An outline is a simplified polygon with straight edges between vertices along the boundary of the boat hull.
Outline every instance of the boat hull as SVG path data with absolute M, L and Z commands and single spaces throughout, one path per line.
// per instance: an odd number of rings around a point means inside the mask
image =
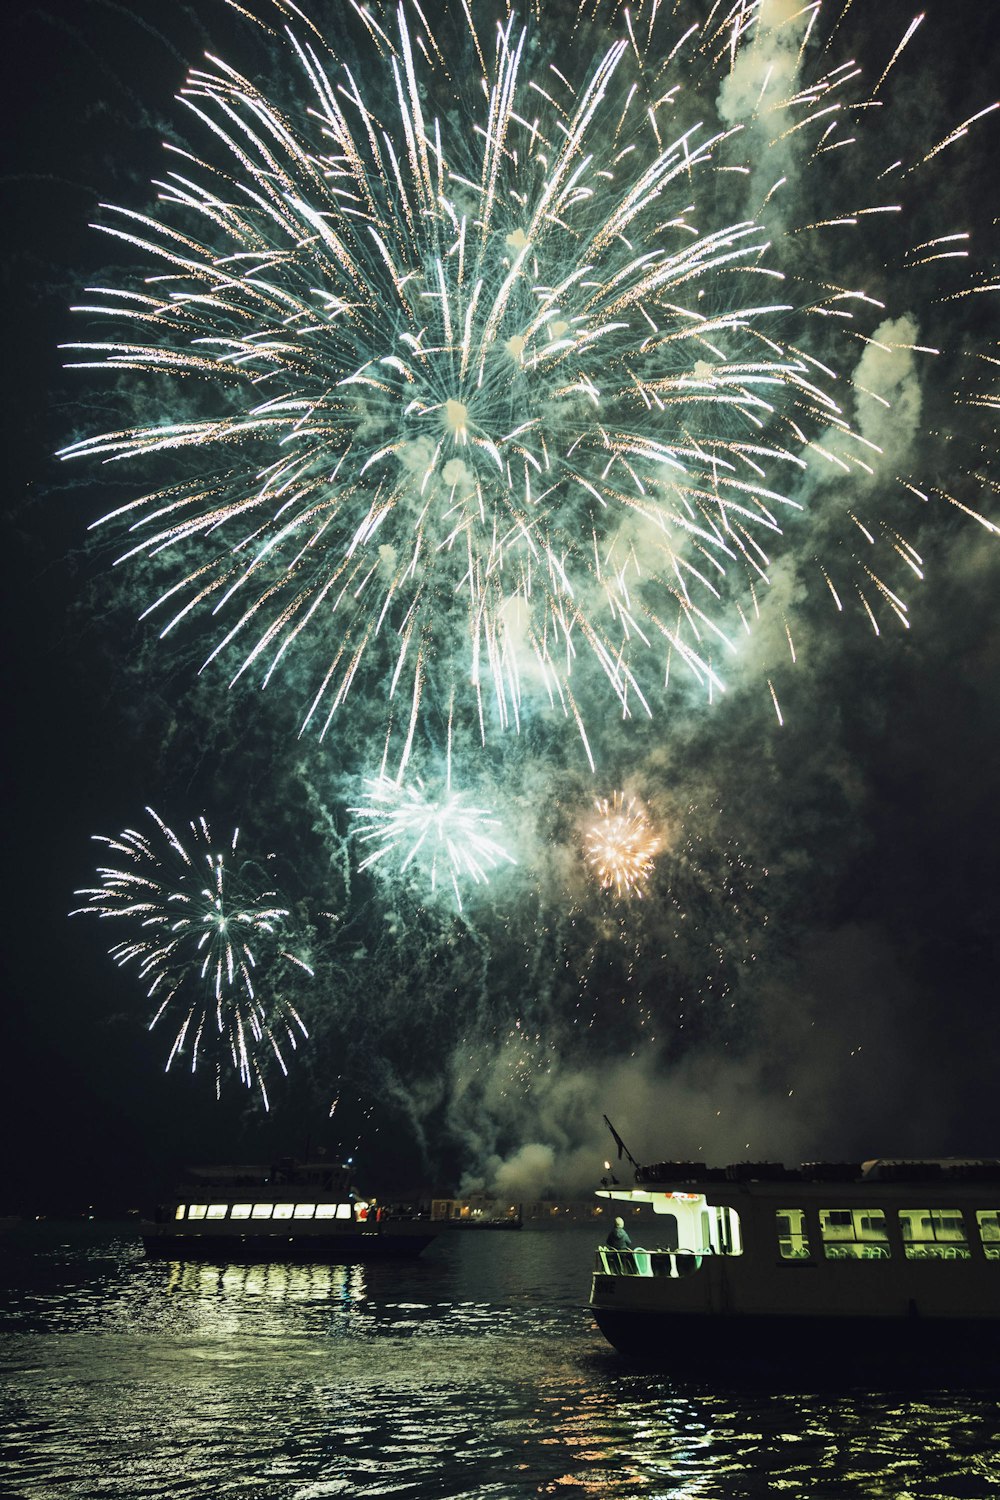
M 1000 1320 L 991 1318 L 855 1317 L 713 1314 L 590 1308 L 603 1335 L 620 1354 L 650 1367 L 675 1371 L 723 1372 L 732 1376 L 796 1372 L 862 1379 L 870 1376 L 941 1380 L 945 1372 L 976 1378 L 1000 1378 Z
M 180 1234 L 156 1225 L 143 1226 L 142 1236 L 147 1257 L 160 1260 L 197 1260 L 217 1263 L 298 1261 L 343 1264 L 382 1259 L 413 1258 L 421 1254 L 435 1236 L 433 1231 L 406 1230 L 390 1232 L 386 1229 L 304 1234 Z

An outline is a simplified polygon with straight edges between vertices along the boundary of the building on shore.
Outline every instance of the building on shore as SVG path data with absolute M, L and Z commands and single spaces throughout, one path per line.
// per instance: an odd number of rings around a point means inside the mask
M 594 1202 L 593 1198 L 558 1198 L 527 1200 L 520 1202 L 479 1194 L 472 1194 L 464 1197 L 448 1198 L 433 1198 L 431 1202 L 431 1220 L 470 1225 L 498 1225 L 519 1223 L 532 1227 L 556 1227 L 564 1225 L 602 1224 L 608 1217 L 608 1205 Z

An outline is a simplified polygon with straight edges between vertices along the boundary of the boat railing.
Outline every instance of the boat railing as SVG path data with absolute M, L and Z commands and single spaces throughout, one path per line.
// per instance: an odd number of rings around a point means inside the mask
M 700 1269 L 702 1262 L 702 1254 L 688 1251 L 650 1250 L 639 1248 L 627 1251 L 601 1246 L 596 1250 L 595 1273 L 616 1276 L 669 1277 L 675 1279 L 690 1275 Z

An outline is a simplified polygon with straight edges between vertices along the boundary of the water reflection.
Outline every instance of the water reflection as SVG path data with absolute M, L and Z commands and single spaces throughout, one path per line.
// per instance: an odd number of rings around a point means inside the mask
M 0 1353 L 0 1494 L 35 1500 L 70 1494 L 76 1500 L 308 1500 L 405 1494 L 409 1500 L 503 1500 L 574 1492 L 607 1500 L 756 1500 L 764 1494 L 817 1495 L 822 1500 L 979 1500 L 1000 1490 L 996 1391 L 879 1392 L 730 1386 L 643 1374 L 621 1362 L 598 1334 L 580 1300 L 591 1248 L 569 1236 L 525 1233 L 499 1248 L 453 1236 L 439 1257 L 409 1267 L 148 1263 L 128 1238 L 48 1245 L 15 1267 L 0 1300 L 7 1331 Z
M 162 1263 L 167 1272 L 166 1290 L 169 1295 L 182 1293 L 225 1299 L 251 1297 L 262 1297 L 278 1301 L 302 1300 L 341 1303 L 360 1303 L 365 1300 L 367 1288 L 364 1267 L 360 1265 L 345 1266 L 305 1263 L 283 1264 L 248 1264 L 244 1262 L 220 1265 L 177 1260 Z
M 9 1374 L 18 1396 L 7 1408 L 6 1437 L 19 1468 L 17 1485 L 0 1464 L 0 1492 L 38 1500 L 69 1492 L 78 1500 L 130 1500 L 224 1495 L 237 1500 L 320 1500 L 327 1495 L 379 1496 L 400 1493 L 418 1500 L 488 1500 L 571 1491 L 612 1500 L 746 1500 L 781 1491 L 847 1500 L 939 1500 L 961 1496 L 976 1500 L 997 1492 L 996 1402 L 992 1396 L 942 1393 L 915 1403 L 871 1392 L 822 1397 L 693 1391 L 628 1375 L 596 1358 L 589 1336 L 567 1330 L 558 1342 L 530 1336 L 497 1340 L 444 1338 L 423 1343 L 376 1336 L 362 1341 L 201 1337 L 187 1340 L 65 1339 L 55 1348 L 42 1347 Z
M 708 1389 L 685 1391 L 673 1382 L 613 1373 L 605 1382 L 555 1380 L 539 1383 L 534 1438 L 538 1451 L 524 1450 L 532 1471 L 545 1475 L 538 1492 L 557 1493 L 568 1487 L 614 1500 L 643 1496 L 654 1500 L 752 1500 L 771 1493 L 893 1500 L 981 1500 L 1000 1492 L 1000 1429 L 996 1392 L 936 1392 L 919 1399 L 878 1391 L 807 1395 L 761 1389 L 722 1394 Z

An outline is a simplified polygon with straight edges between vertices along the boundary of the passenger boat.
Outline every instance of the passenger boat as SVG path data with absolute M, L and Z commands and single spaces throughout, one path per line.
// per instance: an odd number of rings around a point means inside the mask
M 598 1196 L 618 1206 L 634 1249 L 598 1248 L 589 1305 L 604 1336 L 621 1352 L 667 1365 L 720 1364 L 741 1368 L 799 1361 L 865 1370 L 887 1362 L 953 1355 L 958 1363 L 1000 1375 L 1000 1160 L 918 1160 L 877 1159 L 860 1164 L 810 1164 L 793 1170 L 773 1163 L 745 1163 L 717 1169 L 684 1162 L 637 1167 L 632 1188 L 607 1179 Z
M 162 1259 L 270 1261 L 301 1260 L 345 1263 L 376 1258 L 417 1256 L 436 1236 L 427 1219 L 388 1211 L 359 1195 L 352 1185 L 350 1167 L 327 1162 L 299 1163 L 286 1160 L 275 1165 L 200 1167 L 189 1168 L 178 1196 L 142 1223 L 141 1232 L 147 1256 Z

